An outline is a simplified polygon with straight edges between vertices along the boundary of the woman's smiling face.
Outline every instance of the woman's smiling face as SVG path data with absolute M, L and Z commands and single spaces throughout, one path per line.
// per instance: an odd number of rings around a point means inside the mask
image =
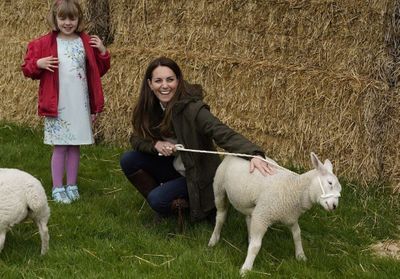
M 174 72 L 168 67 L 164 66 L 158 66 L 153 70 L 151 79 L 148 79 L 148 85 L 164 107 L 168 106 L 167 105 L 173 97 L 175 93 L 178 86 L 179 81 L 176 76 Z

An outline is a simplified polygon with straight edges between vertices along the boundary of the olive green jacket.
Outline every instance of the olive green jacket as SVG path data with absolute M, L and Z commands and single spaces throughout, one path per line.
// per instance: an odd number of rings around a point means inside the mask
M 263 150 L 224 124 L 210 112 L 209 106 L 202 101 L 202 91 L 200 86 L 196 86 L 190 85 L 190 97 L 180 100 L 174 105 L 172 112 L 172 119 L 174 131 L 179 144 L 183 144 L 185 148 L 202 150 L 215 151 L 215 144 L 229 152 L 264 156 Z M 181 152 L 182 161 L 185 167 L 185 172 L 186 176 L 189 199 L 191 219 L 194 221 L 202 219 L 215 207 L 213 191 L 213 179 L 217 168 L 221 161 L 220 156 L 212 154 Z M 157 150 L 154 147 L 154 142 L 150 140 L 146 140 L 132 135 L 131 142 L 133 150 L 157 154 Z

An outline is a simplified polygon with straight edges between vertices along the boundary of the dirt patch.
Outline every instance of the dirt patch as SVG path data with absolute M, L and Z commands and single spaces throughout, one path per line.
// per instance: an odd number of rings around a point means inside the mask
M 384 257 L 389 257 L 393 258 L 397 260 L 400 260 L 400 240 L 385 240 L 387 241 L 380 242 L 376 244 L 371 245 L 371 248 L 374 253 L 379 256 Z

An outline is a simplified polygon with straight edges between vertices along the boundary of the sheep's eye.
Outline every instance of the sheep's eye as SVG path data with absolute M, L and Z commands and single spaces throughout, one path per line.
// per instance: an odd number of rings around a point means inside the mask
M 330 181 L 328 181 L 328 183 L 331 187 L 332 186 L 332 182 Z

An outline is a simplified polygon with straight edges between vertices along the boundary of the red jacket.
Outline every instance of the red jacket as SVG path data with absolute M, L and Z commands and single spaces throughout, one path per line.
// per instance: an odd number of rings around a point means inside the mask
M 40 79 L 38 105 L 38 114 L 44 116 L 57 117 L 58 113 L 59 85 L 59 73 L 57 68 L 52 72 L 37 67 L 37 60 L 41 58 L 50 56 L 57 57 L 57 32 L 53 31 L 29 43 L 22 68 L 24 75 L 33 79 Z M 107 72 L 110 67 L 110 55 L 108 51 L 105 55 L 101 55 L 98 49 L 94 48 L 89 45 L 90 36 L 82 31 L 79 35 L 82 40 L 86 56 L 86 71 L 89 95 L 91 114 L 99 113 L 103 110 L 104 104 L 104 97 L 100 78 Z

